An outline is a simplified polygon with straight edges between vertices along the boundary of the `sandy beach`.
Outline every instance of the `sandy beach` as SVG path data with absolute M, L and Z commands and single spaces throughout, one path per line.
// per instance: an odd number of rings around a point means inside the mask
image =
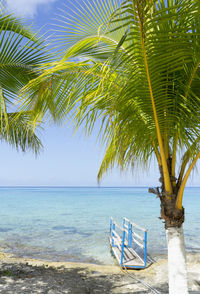
M 70 262 L 50 262 L 39 260 L 20 258 L 15 257 L 9 254 L 1 253 L 0 256 L 0 293 L 5 294 L 22 294 L 31 293 L 58 294 L 65 293 L 72 294 L 115 293 L 135 293 L 139 294 L 144 293 L 168 293 L 167 276 L 167 263 L 166 256 L 160 256 L 156 258 L 156 262 L 145 270 L 124 272 L 116 265 L 101 265 Z M 188 262 L 188 276 L 190 293 L 200 293 L 200 254 L 188 254 L 187 258 Z M 153 287 L 150 290 L 149 286 Z

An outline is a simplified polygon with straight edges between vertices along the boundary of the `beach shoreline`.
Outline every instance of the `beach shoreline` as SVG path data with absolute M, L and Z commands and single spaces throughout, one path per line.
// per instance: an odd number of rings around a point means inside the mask
M 128 274 L 120 269 L 119 265 L 103 265 L 87 263 L 73 262 L 59 262 L 39 260 L 28 258 L 18 258 L 11 254 L 0 252 L 0 293 L 5 294 L 15 294 L 38 293 L 57 294 L 66 293 L 71 294 L 106 293 L 104 294 L 115 293 L 139 293 L 152 293 L 150 289 L 145 284 L 162 293 L 168 293 L 167 261 L 166 256 L 158 256 L 153 264 L 148 268 L 144 270 L 131 270 Z M 187 253 L 188 277 L 190 293 L 200 293 L 200 254 L 196 253 Z

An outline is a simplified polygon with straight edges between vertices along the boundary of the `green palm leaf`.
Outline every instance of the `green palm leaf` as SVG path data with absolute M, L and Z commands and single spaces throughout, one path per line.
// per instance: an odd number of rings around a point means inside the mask
M 30 114 L 25 112 L 21 113 L 15 112 L 16 113 L 11 113 L 7 114 L 7 117 L 5 121 L 5 117 L 1 117 L 1 129 L 0 136 L 1 140 L 5 140 L 7 142 L 17 150 L 21 149 L 24 153 L 27 149 L 32 151 L 37 155 L 42 147 L 42 144 L 36 133 L 35 128 L 30 120 Z M 7 126 L 8 124 L 9 128 L 8 130 Z
M 17 101 L 19 92 L 23 86 L 25 86 L 30 80 L 39 76 L 41 68 L 41 64 L 49 59 L 46 47 L 40 38 L 33 34 L 30 29 L 23 26 L 22 22 L 11 15 L 6 13 L 3 7 L 0 10 L 0 131 L 0 137 L 18 148 L 21 146 L 22 151 L 28 148 L 32 149 L 35 153 L 41 147 L 41 143 L 34 132 L 33 121 L 31 126 L 31 112 L 22 113 L 21 111 L 17 111 L 16 101 Z M 14 117 L 16 121 L 14 123 Z
M 124 168 L 137 162 L 144 162 L 148 163 L 155 150 L 159 151 L 164 172 L 169 183 L 171 171 L 167 164 L 175 146 L 176 150 L 183 153 L 194 143 L 199 134 L 199 55 L 199 1 L 168 1 L 132 1 L 95 1 L 95 6 L 88 2 L 76 6 L 71 15 L 64 15 L 60 25 L 61 29 L 60 42 L 71 47 L 65 51 L 59 61 L 48 66 L 41 76 L 30 82 L 25 91 L 29 91 L 25 105 L 31 107 L 35 105 L 35 117 L 41 120 L 43 116 L 51 114 L 55 120 L 62 120 L 67 116 L 72 117 L 76 127 L 84 122 L 87 132 L 91 131 L 96 121 L 101 121 L 100 131 L 103 135 L 103 141 L 107 142 L 108 150 L 107 154 L 111 154 L 111 149 L 116 151 L 111 156 L 106 155 L 104 167 L 98 175 L 102 175 L 109 167 L 109 157 L 111 166 L 117 164 Z M 73 62 L 78 58 L 85 62 Z M 119 136 L 123 142 L 119 141 Z

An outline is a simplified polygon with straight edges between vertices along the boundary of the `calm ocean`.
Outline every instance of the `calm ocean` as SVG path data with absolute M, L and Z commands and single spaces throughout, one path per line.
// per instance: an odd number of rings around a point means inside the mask
M 21 257 L 30 257 L 58 261 L 76 261 L 106 263 L 110 264 L 114 262 L 113 258 L 111 257 L 108 239 L 109 233 L 109 220 L 111 215 L 117 222 L 122 222 L 122 217 L 126 217 L 138 224 L 148 229 L 148 251 L 151 255 L 166 253 L 164 225 L 159 218 L 160 210 L 159 200 L 152 194 L 148 194 L 148 188 L 54 188 L 33 188 L 0 188 L 0 250 L 11 253 Z M 200 251 L 200 188 L 187 188 L 184 197 L 184 206 L 186 210 L 186 217 L 184 225 L 185 235 L 185 239 L 187 250 Z

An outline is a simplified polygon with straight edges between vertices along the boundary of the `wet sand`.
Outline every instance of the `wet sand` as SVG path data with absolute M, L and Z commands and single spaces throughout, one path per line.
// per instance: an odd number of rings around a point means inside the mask
M 24 294 L 29 293 L 34 294 L 38 293 L 49 294 L 59 294 L 63 293 L 74 294 L 109 294 L 113 293 L 118 294 L 124 293 L 129 294 L 134 293 L 138 294 L 145 293 L 153 293 L 151 287 L 161 293 L 168 293 L 167 274 L 167 263 L 166 256 L 160 256 L 156 258 L 156 262 L 148 268 L 144 270 L 134 270 L 127 272 L 120 270 L 119 266 L 115 265 L 102 265 L 68 262 L 49 262 L 41 260 L 36 260 L 24 258 L 17 258 L 9 254 L 1 253 L 0 256 L 0 294 Z M 200 254 L 188 254 L 187 258 L 188 264 L 188 276 L 190 293 L 200 293 Z

